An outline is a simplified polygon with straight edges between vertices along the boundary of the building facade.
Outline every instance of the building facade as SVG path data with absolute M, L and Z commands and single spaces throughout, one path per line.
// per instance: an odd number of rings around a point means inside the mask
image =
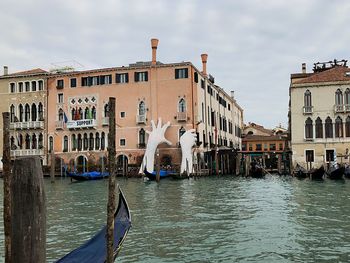
M 188 62 L 165 64 L 156 61 L 158 40 L 152 39 L 152 62 L 139 62 L 128 66 L 82 71 L 74 71 L 52 74 L 48 78 L 47 82 L 48 94 L 48 116 L 47 120 L 48 134 L 48 152 L 53 152 L 67 164 L 80 166 L 102 166 L 106 159 L 107 153 L 108 124 L 109 120 L 108 100 L 110 96 L 116 98 L 116 121 L 117 125 L 116 136 L 117 158 L 118 163 L 124 165 L 131 164 L 140 165 L 147 142 L 147 131 L 151 131 L 151 120 L 157 122 L 160 118 L 163 123 L 170 122 L 170 126 L 166 133 L 166 138 L 172 142 L 172 146 L 162 145 L 158 148 L 162 165 L 173 164 L 180 164 L 181 153 L 179 146 L 179 138 L 186 130 L 195 129 L 197 133 L 198 146 L 196 151 L 200 153 L 209 153 L 222 146 L 233 149 L 241 149 L 241 131 L 243 124 L 243 111 L 234 98 L 226 93 L 223 89 L 214 84 L 214 78 L 206 72 L 207 55 L 202 54 L 202 71 L 198 70 L 192 63 Z
M 293 154 L 293 162 L 295 166 L 298 163 L 308 168 L 317 167 L 323 164 L 327 166 L 331 162 L 335 161 L 340 162 L 349 162 L 348 154 L 350 139 L 350 70 L 347 66 L 345 60 L 340 61 L 334 60 L 334 61 L 322 63 L 315 63 L 313 72 L 307 73 L 305 64 L 302 64 L 302 73 L 291 74 L 290 98 L 289 126 L 291 137 L 291 146 Z
M 46 120 L 47 108 L 47 85 L 46 80 L 49 73 L 41 69 L 35 69 L 27 71 L 8 74 L 8 69 L 5 65 L 4 73 L 0 78 L 0 85 L 1 101 L 0 106 L 1 112 L 10 112 L 10 136 L 11 158 L 15 158 L 21 156 L 39 156 L 42 160 L 43 165 L 47 163 L 46 155 L 47 133 L 47 124 Z M 2 156 L 3 142 L 1 139 L 0 146 Z M 0 127 L 3 125 L 2 114 Z M 1 133 L 4 131 L 1 128 Z

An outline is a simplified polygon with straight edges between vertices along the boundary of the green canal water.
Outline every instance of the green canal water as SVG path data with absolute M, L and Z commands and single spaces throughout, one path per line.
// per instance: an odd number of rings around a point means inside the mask
M 334 262 L 350 262 L 350 180 L 317 182 L 308 180 L 301 181 L 290 177 L 269 176 L 264 179 L 256 179 L 233 177 L 209 177 L 193 180 L 174 181 L 165 179 L 158 184 L 154 182 L 145 183 L 140 179 L 117 179 L 125 194 L 131 210 L 133 225 L 126 239 L 117 262 Z M 48 218 L 47 245 L 47 254 L 48 262 L 53 262 L 86 240 L 102 226 L 106 221 L 107 180 L 78 183 L 71 183 L 69 179 L 57 179 L 53 185 L 49 179 L 45 179 Z M 0 257 L 3 258 L 3 225 L 1 216 L 0 233 L 1 250 Z M 2 201 L 2 181 L 0 191 Z

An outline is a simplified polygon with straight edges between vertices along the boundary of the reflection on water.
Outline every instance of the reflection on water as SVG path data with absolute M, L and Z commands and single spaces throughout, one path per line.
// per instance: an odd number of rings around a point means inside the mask
M 250 179 L 234 177 L 208 177 L 197 180 L 185 180 L 181 181 L 163 180 L 158 184 L 154 182 L 145 183 L 140 179 L 117 179 L 130 205 L 132 217 L 132 227 L 123 246 L 118 262 L 350 262 L 350 181 L 330 181 L 318 182 L 306 180 L 300 181 L 290 177 L 271 176 L 264 179 Z M 48 218 L 47 251 L 48 262 L 53 262 L 89 238 L 106 222 L 107 180 L 81 183 L 72 183 L 67 179 L 58 179 L 52 185 L 49 179 L 44 181 L 46 186 Z M 1 234 L 0 240 L 3 249 L 3 236 Z M 2 216 L 0 227 L 3 234 Z M 3 250 L 0 253 L 3 258 Z

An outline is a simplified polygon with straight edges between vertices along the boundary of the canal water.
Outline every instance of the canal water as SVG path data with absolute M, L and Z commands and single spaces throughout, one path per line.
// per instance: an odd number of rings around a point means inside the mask
M 140 179 L 117 179 L 124 192 L 131 209 L 132 219 L 132 227 L 116 262 L 275 262 L 350 262 L 350 180 L 340 181 L 327 180 L 323 181 L 298 180 L 291 177 L 281 177 L 272 175 L 262 179 L 257 179 L 234 177 L 209 177 L 179 181 L 163 179 L 159 184 L 152 182 L 145 183 Z M 48 262 L 52 262 L 78 246 L 96 232 L 106 221 L 107 180 L 76 183 L 71 183 L 69 179 L 57 179 L 53 185 L 49 179 L 45 179 L 48 212 L 47 253 Z M 0 231 L 1 252 L 0 257 L 3 258 L 3 250 L 4 244 L 2 216 L 1 218 Z M 0 191 L 2 200 L 2 181 Z

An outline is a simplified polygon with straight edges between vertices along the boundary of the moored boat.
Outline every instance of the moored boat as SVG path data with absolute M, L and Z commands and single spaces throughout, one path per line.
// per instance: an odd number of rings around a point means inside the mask
M 346 178 L 350 178 L 350 166 L 346 166 L 344 169 L 344 175 Z
M 293 176 L 297 177 L 298 178 L 306 178 L 307 176 L 307 170 L 303 167 L 301 165 L 297 164 L 293 172 Z
M 249 175 L 254 178 L 263 178 L 265 175 L 265 171 L 263 167 L 263 166 L 258 163 L 254 162 L 252 162 L 251 165 L 249 172 Z
M 160 170 L 159 173 L 160 179 L 163 179 L 169 177 L 173 174 L 176 174 L 176 172 L 169 170 Z M 156 180 L 156 175 L 157 175 L 156 171 L 154 171 L 151 173 L 149 173 L 145 168 L 144 173 L 146 177 L 147 177 L 151 180 Z
M 322 180 L 324 176 L 325 170 L 323 164 L 321 167 L 316 169 L 314 168 L 309 171 L 310 179 L 315 180 Z
M 343 176 L 345 171 L 345 167 L 343 166 L 335 165 L 337 166 L 331 166 L 326 172 L 326 173 L 330 179 L 335 180 L 343 179 Z
M 96 180 L 98 180 L 109 177 L 109 173 L 107 172 L 102 172 L 94 171 L 81 173 L 71 172 L 66 171 L 67 176 L 68 176 L 72 179 L 79 181 Z

